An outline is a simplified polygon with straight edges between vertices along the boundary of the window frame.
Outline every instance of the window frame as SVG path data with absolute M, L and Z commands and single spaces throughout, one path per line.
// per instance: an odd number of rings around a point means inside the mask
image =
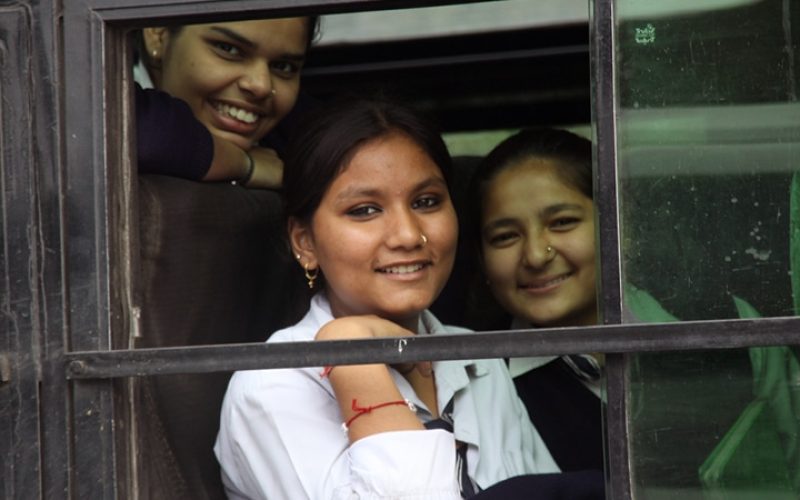
M 51 349 L 44 354 L 47 389 L 42 393 L 42 408 L 61 409 L 43 425 L 42 495 L 68 492 L 72 498 L 136 498 L 136 486 L 128 460 L 135 446 L 124 424 L 130 421 L 131 404 L 125 396 L 131 377 L 246 369 L 451 359 L 573 354 L 598 351 L 607 354 L 606 411 L 607 480 L 609 499 L 632 499 L 628 426 L 629 358 L 634 353 L 738 348 L 796 343 L 800 318 L 701 321 L 664 324 L 622 324 L 622 293 L 617 156 L 617 116 L 614 32 L 614 0 L 591 1 L 590 32 L 596 204 L 600 270 L 598 286 L 603 326 L 488 332 L 419 338 L 343 341 L 306 345 L 253 344 L 153 349 L 129 349 L 129 340 L 138 334 L 135 259 L 137 247 L 135 169 L 130 161 L 132 148 L 132 81 L 124 77 L 131 62 L 125 54 L 127 29 L 163 21 L 199 22 L 210 19 L 328 13 L 469 2 L 450 0 L 310 0 L 232 1 L 88 0 L 64 3 L 62 59 L 58 62 L 64 90 L 60 97 L 64 157 L 60 173 L 63 191 L 59 216 L 62 221 L 64 331 L 49 331 Z

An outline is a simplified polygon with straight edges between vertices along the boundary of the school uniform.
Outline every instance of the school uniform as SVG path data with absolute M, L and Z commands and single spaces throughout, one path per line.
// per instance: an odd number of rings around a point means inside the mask
M 456 442 L 465 443 L 465 469 L 470 480 L 481 490 L 514 476 L 559 472 L 559 468 L 528 417 L 502 360 L 460 360 L 434 362 L 439 411 L 452 419 L 452 432 L 442 428 L 378 433 L 351 444 L 342 428 L 342 417 L 329 379 L 320 376 L 321 368 L 262 370 L 236 372 L 232 377 L 222 407 L 220 429 L 215 448 L 229 498 L 308 499 L 370 498 L 437 499 L 460 499 L 461 478 L 457 471 Z M 326 296 L 321 292 L 313 298 L 309 312 L 298 324 L 275 333 L 267 342 L 312 341 L 322 326 L 333 319 Z M 393 370 L 392 375 L 401 394 L 416 407 L 417 416 L 424 424 L 436 420 L 402 375 Z M 419 335 L 457 333 L 466 330 L 443 326 L 429 311 L 420 316 Z
M 509 370 L 520 398 L 525 405 L 533 423 L 562 471 L 603 470 L 604 464 L 602 414 L 602 404 L 599 379 L 582 374 L 563 357 L 547 357 L 513 358 L 509 359 Z M 516 319 L 512 322 L 512 329 L 530 328 L 523 322 Z

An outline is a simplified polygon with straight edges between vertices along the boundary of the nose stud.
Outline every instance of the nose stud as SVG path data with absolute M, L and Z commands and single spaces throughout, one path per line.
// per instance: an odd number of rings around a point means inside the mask
M 553 249 L 552 247 L 548 245 L 546 248 L 546 251 L 549 255 L 552 251 L 553 253 Z
M 276 89 L 272 88 L 270 91 L 270 94 L 273 96 L 275 96 L 277 93 Z
M 424 248 L 426 245 L 428 241 L 427 237 L 424 234 L 420 233 L 421 239 L 422 241 L 422 245 L 420 245 Z

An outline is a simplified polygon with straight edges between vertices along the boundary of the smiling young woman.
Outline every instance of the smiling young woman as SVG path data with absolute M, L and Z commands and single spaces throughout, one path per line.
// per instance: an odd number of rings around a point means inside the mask
M 471 187 L 472 198 L 478 201 L 471 216 L 472 230 L 486 281 L 493 297 L 512 318 L 511 328 L 585 326 L 597 323 L 597 312 L 594 204 L 592 198 L 592 153 L 590 141 L 567 131 L 547 128 L 524 130 L 510 137 L 493 149 L 475 171 Z M 536 426 L 561 469 L 567 471 L 602 470 L 604 465 L 602 421 L 599 378 L 602 370 L 600 356 L 587 355 L 577 356 L 509 359 L 509 369 L 519 394 Z
M 316 30 L 316 18 L 286 18 L 148 28 L 143 29 L 139 64 L 135 71 L 137 82 L 137 127 L 139 172 L 160 173 L 202 180 L 240 180 L 249 187 L 278 187 L 284 165 L 275 150 L 259 146 L 259 141 L 272 131 L 294 108 L 300 88 L 300 74 L 310 42 Z
M 331 499 L 336 498 L 492 499 L 492 486 L 498 483 L 515 491 L 515 496 L 504 489 L 502 498 L 553 499 L 574 490 L 572 477 L 553 486 L 549 473 L 560 472 L 527 415 L 502 360 L 459 360 L 396 366 L 380 364 L 237 372 L 233 375 L 224 400 L 215 450 L 229 495 L 235 498 Z M 289 150 L 284 180 L 288 234 L 294 256 L 314 293 L 303 320 L 272 335 L 268 342 L 388 338 L 465 331 L 443 325 L 427 310 L 443 288 L 453 265 L 457 240 L 457 220 L 450 197 L 450 157 L 438 133 L 411 111 L 386 101 L 358 99 L 329 104 L 308 118 Z M 534 482 L 501 483 L 522 476 Z M 538 481 L 547 479 L 549 490 Z

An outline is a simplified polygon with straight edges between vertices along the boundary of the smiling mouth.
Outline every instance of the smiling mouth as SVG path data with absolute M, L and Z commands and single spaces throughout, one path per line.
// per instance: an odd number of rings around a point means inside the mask
M 393 266 L 379 269 L 375 270 L 380 273 L 391 274 L 408 274 L 420 271 L 429 264 L 418 263 L 416 264 Z
M 567 273 L 546 281 L 540 282 L 521 284 L 519 288 L 536 290 L 537 289 L 544 289 L 555 286 L 563 282 L 573 275 L 571 273 Z
M 219 102 L 214 102 L 213 105 L 216 110 L 221 114 L 250 125 L 256 122 L 260 115 L 247 110 Z

